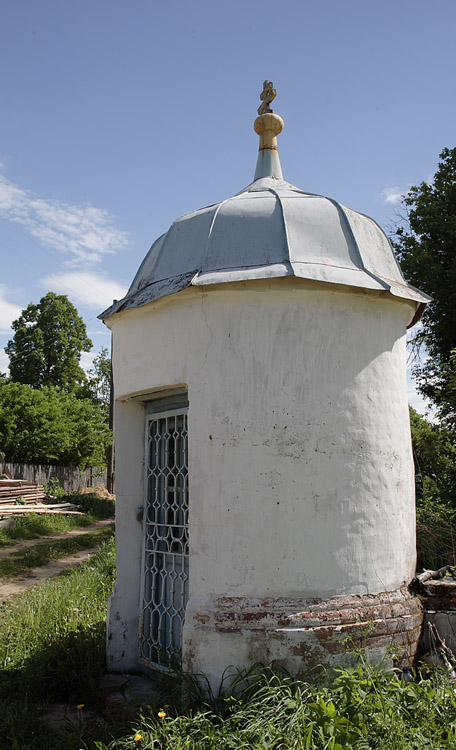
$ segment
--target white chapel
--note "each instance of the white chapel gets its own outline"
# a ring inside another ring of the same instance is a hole
[[[270,107],[276,92],[266,80],[255,128],[261,140],[254,181],[231,198],[182,216],[151,246],[126,295],[101,315],[112,332],[115,405],[118,575],[109,606],[107,646],[108,670],[117,671],[180,669],[205,674],[215,689],[227,667],[247,668],[256,662],[276,662],[302,678],[316,665],[349,664],[345,637],[359,638],[369,623],[366,648],[371,659],[380,659],[392,643],[405,664],[414,656],[421,622],[420,604],[406,589],[415,569],[414,475],[406,387],[406,330],[419,319],[428,298],[405,281],[386,235],[374,221],[328,198],[298,188],[284,180],[276,143],[284,122]]]

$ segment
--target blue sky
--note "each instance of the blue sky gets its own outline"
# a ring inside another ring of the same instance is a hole
[[[400,195],[435,172],[442,147],[455,147],[456,99],[454,95],[456,4],[454,0],[338,1],[283,0],[282,5],[268,0],[235,0],[229,3],[140,0],[2,0],[0,20],[1,115],[0,120],[0,246],[3,273],[0,282],[0,348],[7,344],[10,323],[30,301],[37,302],[48,290],[67,294],[84,318],[96,351],[110,339],[96,315],[125,292],[149,246],[177,216],[236,193],[253,179],[258,142],[252,127],[264,78],[272,80],[278,92],[273,108],[286,120],[278,145],[285,179],[310,192],[322,193],[375,218],[387,232],[397,221]],[[0,354],[0,369],[6,369],[6,355]]]

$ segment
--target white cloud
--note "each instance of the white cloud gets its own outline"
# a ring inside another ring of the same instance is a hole
[[[92,349],[91,352],[82,352],[80,359],[80,365],[86,373],[92,368],[93,364],[93,358],[99,353],[94,349]]]
[[[404,187],[392,186],[386,187],[381,193],[381,199],[383,203],[394,205],[400,203],[403,197],[410,189],[411,185],[408,185]]]
[[[432,422],[436,420],[435,410],[430,403],[421,396],[416,389],[413,383],[408,383],[407,391],[408,397],[408,403],[420,414],[426,417],[430,421]]]
[[[61,274],[51,274],[39,280],[42,287],[60,294],[66,294],[72,299],[76,300],[96,310],[101,311],[111,305],[114,299],[122,299],[125,295],[127,290],[127,286],[123,286],[114,281],[103,276],[88,272],[84,273],[69,272]]]
[[[420,414],[424,416],[431,422],[436,422],[437,420],[435,408],[430,401],[426,400],[417,390],[416,383],[412,373],[413,366],[416,364],[424,364],[428,358],[427,352],[423,347],[421,352],[413,354],[409,346],[409,359],[407,367],[407,389],[408,403]],[[409,330],[406,335],[411,338],[414,332]],[[422,323],[418,322],[416,329],[422,328]]]
[[[12,321],[18,318],[22,311],[22,307],[7,300],[8,293],[7,286],[0,284],[0,333],[9,333],[11,330],[11,325]]]
[[[114,218],[106,210],[87,205],[73,205],[39,196],[10,182],[0,174],[0,216],[8,220],[21,225],[43,245],[57,250],[66,256],[70,263],[89,265],[99,262],[104,254],[114,253],[128,244],[128,234],[116,227]]]
[[[6,354],[3,349],[0,349],[0,373],[4,373],[8,374],[9,370],[9,358]]]

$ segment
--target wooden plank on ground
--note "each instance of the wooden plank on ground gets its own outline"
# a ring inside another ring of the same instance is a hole
[[[71,503],[60,503],[46,504],[42,503],[31,505],[18,505],[14,503],[0,505],[0,517],[22,516],[30,513],[51,514],[85,514],[79,510],[81,506]]]
[[[48,509],[28,506],[14,506],[14,508],[8,508],[6,509],[2,507],[0,510],[0,518],[4,518],[14,516],[22,516],[33,513],[42,514],[61,514],[80,515],[84,515],[84,512],[80,511],[66,510]]]
[[[24,500],[26,504],[35,503],[45,498],[46,494],[43,486],[37,483],[19,479],[0,479],[0,506],[11,503],[20,498]]]

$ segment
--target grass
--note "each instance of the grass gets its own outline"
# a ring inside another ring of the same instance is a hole
[[[60,742],[59,738],[40,724],[39,718],[46,706],[46,701],[64,701],[74,706],[81,703],[97,706],[99,700],[98,683],[103,671],[105,655],[105,629],[107,598],[112,589],[115,570],[115,557],[114,540],[110,539],[90,560],[61,579],[47,582],[0,606],[0,747],[40,750],[58,747],[71,749],[74,745]],[[81,747],[80,738],[76,738],[75,750]]]
[[[8,578],[22,576],[34,568],[41,566],[83,549],[94,547],[98,545],[104,540],[114,535],[114,524],[95,531],[75,537],[64,538],[57,540],[40,542],[29,548],[12,553],[0,560],[0,578]]]
[[[0,606],[0,669],[4,678],[7,672],[7,680],[0,681],[0,696],[4,698],[9,680],[19,681],[21,694],[31,696],[38,691],[40,696],[68,698],[75,689],[87,690],[87,684],[93,684],[92,678],[99,675],[99,666],[103,664],[105,640],[104,636],[107,598],[112,589],[115,566],[114,539],[103,544],[91,559],[62,578],[46,582],[29,590],[22,595]],[[95,675],[90,671],[96,663]]]
[[[257,667],[248,674],[238,676],[234,697],[225,690],[213,699],[204,698],[197,679],[190,676],[174,680],[174,688],[139,710],[135,719],[123,725],[111,717],[103,717],[98,685],[104,668],[106,603],[113,584],[115,569],[114,541],[109,539],[89,562],[62,579],[41,585],[0,608],[0,747],[24,750],[221,750],[429,750],[456,749],[456,697],[444,674],[434,671],[426,675],[417,674],[415,682],[405,684],[394,673],[370,666],[360,649],[358,668],[336,670],[336,676],[328,686],[317,686],[295,681],[268,668]],[[79,718],[63,737],[42,723],[41,716],[47,709],[47,701],[66,701]],[[89,708],[96,708],[98,720],[89,721],[85,718]],[[77,713],[76,705],[85,707]]]
[[[15,670],[10,669],[0,691],[0,747],[25,750],[139,750],[439,750],[456,748],[456,695],[444,674],[434,671],[427,675],[416,674],[416,682],[404,684],[397,675],[369,665],[360,649],[358,666],[353,669],[338,669],[332,683],[320,687],[296,681],[271,669],[258,666],[237,679],[235,696],[223,691],[215,698],[204,701],[194,678],[183,679],[185,687],[138,711],[135,719],[123,725],[101,718],[90,723],[85,717],[88,705],[98,705],[97,681],[101,675],[104,655],[104,612],[106,588],[110,588],[114,566],[112,543],[107,543],[92,564],[73,574],[70,589],[58,591],[68,580],[54,587],[44,586],[44,606],[55,614],[51,621],[43,616],[41,603],[33,597],[23,597],[18,615],[11,616],[10,648],[5,650],[1,660],[9,659]],[[57,697],[72,702],[73,707],[83,704],[76,726],[69,726],[65,737],[58,736],[40,723],[40,700]],[[78,602],[83,590],[97,596],[94,613],[88,599],[82,608],[67,606]],[[186,695],[192,705],[182,706],[182,695]],[[33,628],[34,633],[31,643],[26,637]],[[65,604],[64,595],[71,597]],[[33,627],[38,616],[38,628]]]
[[[83,516],[50,515],[32,514],[25,517],[18,518],[14,528],[0,528],[0,548],[21,541],[33,539],[56,533],[62,533],[87,526],[99,520],[112,517],[114,513],[114,504],[112,500],[108,500],[92,495],[86,495],[70,494],[59,499],[63,502],[72,502],[81,506],[84,512]]]
[[[86,515],[82,516],[49,515],[39,514],[32,514],[17,519],[14,527],[0,529],[0,547],[10,545],[22,541],[34,539],[56,533],[63,533],[78,528],[82,528],[93,523],[96,519]]]
[[[114,539],[109,539],[92,559],[62,578],[45,583],[0,606],[0,747],[13,750],[198,750],[431,750],[456,749],[456,693],[444,674],[436,670],[416,675],[414,682],[404,684],[398,675],[369,665],[362,650],[358,651],[359,665],[353,669],[338,669],[334,679],[324,687],[296,681],[271,669],[258,666],[249,673],[238,677],[234,695],[223,689],[216,697],[205,696],[197,677],[185,676],[173,680],[169,690],[151,700],[152,706],[144,706],[131,722],[119,722],[115,716],[104,716],[98,685],[105,666],[105,626],[107,598],[112,589],[115,573]],[[41,721],[49,702],[66,702],[77,718],[63,736]],[[91,708],[96,712],[93,720],[89,719]]]
[[[430,678],[419,677],[416,683],[404,684],[390,673],[370,667],[362,658],[357,669],[350,670],[339,669],[333,682],[328,687],[317,687],[280,676],[269,669],[260,672],[253,687],[249,684],[238,698],[224,696],[214,705],[202,705],[197,711],[177,712],[169,708],[147,713],[129,728],[129,733],[106,744],[94,745],[101,750],[125,750],[138,746],[144,750],[310,750],[420,750],[430,748],[437,750],[456,747],[456,705],[453,691],[443,676],[436,673]]]
[[[32,589],[0,606],[0,748],[44,750],[57,747],[73,747],[73,733],[75,750],[81,747],[80,732],[69,726],[68,735],[63,744],[40,720],[48,701],[67,701],[78,704],[86,702],[96,706],[98,698],[98,683],[103,671],[105,652],[105,626],[107,598],[112,589],[115,567],[113,529],[113,525],[71,538],[39,542],[0,561],[0,576],[5,577],[24,574],[29,570],[80,549],[100,545],[99,551],[88,561],[62,578],[52,580]],[[60,499],[77,503],[87,512],[84,516],[45,516],[34,514],[18,520],[16,527],[0,530],[0,546],[84,527],[102,518],[114,516],[114,503],[95,496],[71,495]]]
[[[79,494],[75,493],[73,494],[64,496],[61,498],[62,502],[72,502],[81,506],[85,513],[96,519],[111,518],[114,514],[115,505],[113,500],[100,497],[95,494]]]

